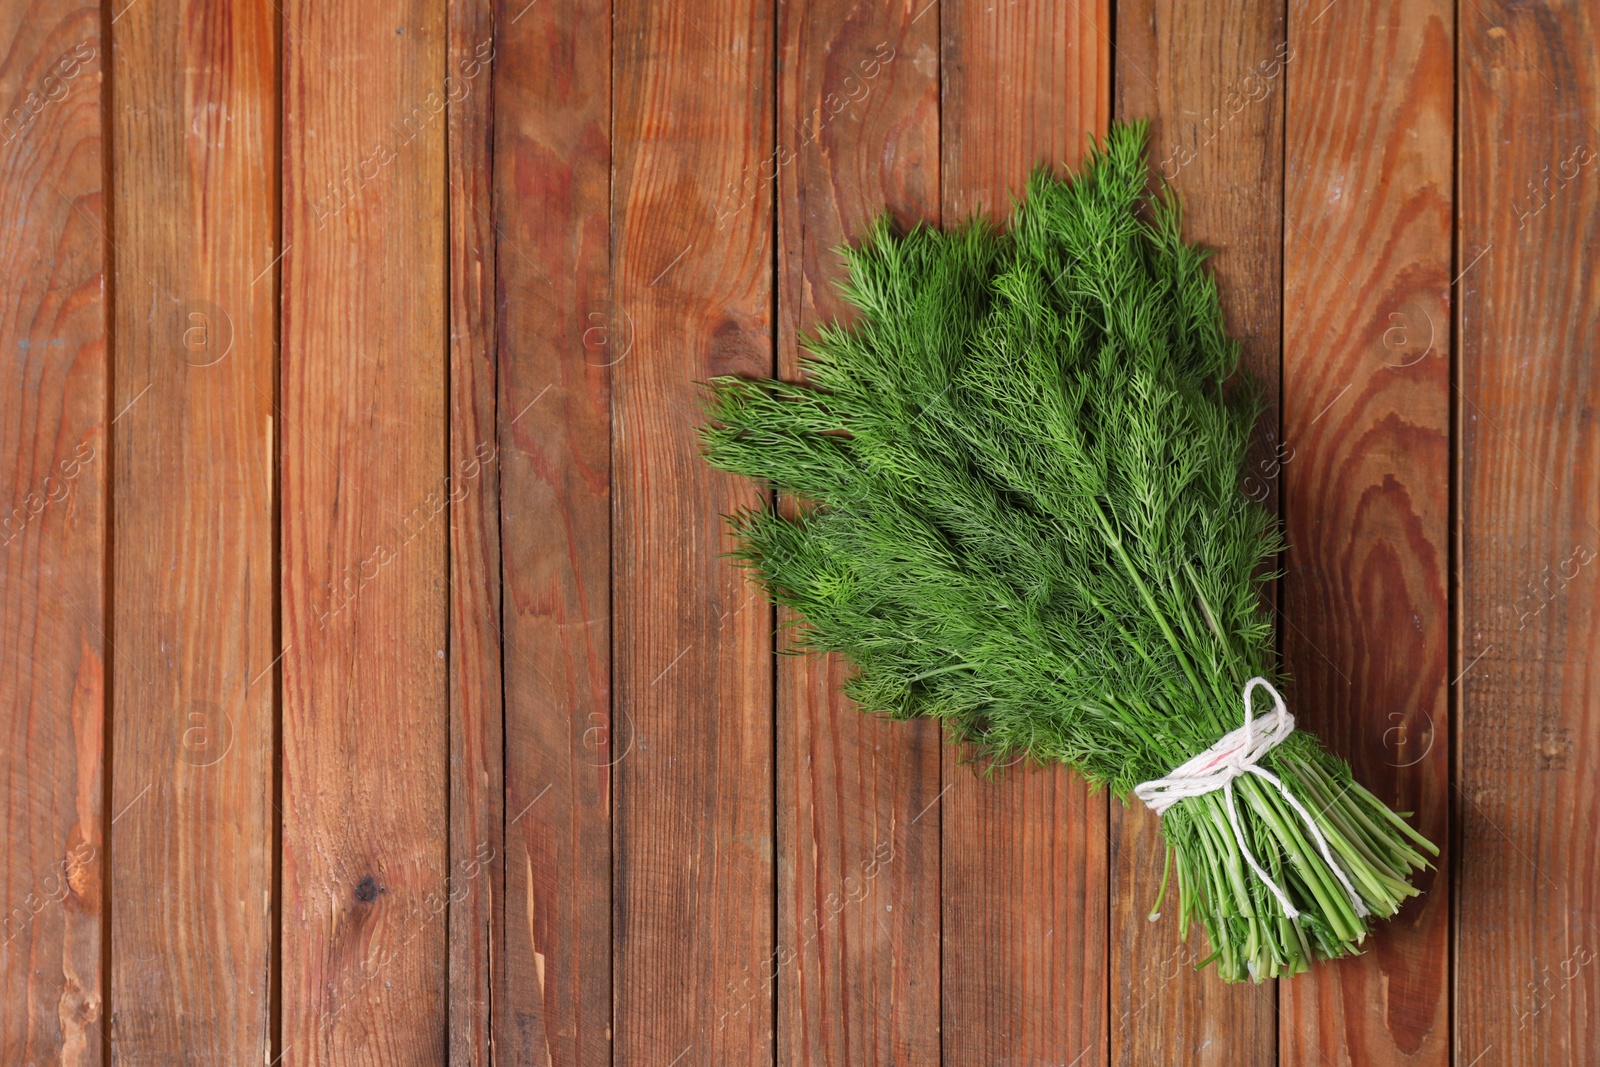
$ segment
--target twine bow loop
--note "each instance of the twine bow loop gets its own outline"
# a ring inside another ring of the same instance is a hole
[[[1294,731],[1295,722],[1278,690],[1265,677],[1252,677],[1243,688],[1243,726],[1228,733],[1203,752],[1170,771],[1166,776],[1136,785],[1134,793],[1159,816],[1183,799],[1201,796],[1220,789],[1224,794],[1225,804],[1236,843],[1250,868],[1278,900],[1287,918],[1296,919],[1299,915],[1287,896],[1255,858],[1244,838],[1235,802],[1233,780],[1251,773],[1272,785],[1304,822],[1325,861],[1339,880],[1359,917],[1370,914],[1341,865],[1335,861],[1327,840],[1313,818],[1279,778],[1258,763]],[[1273,700],[1274,710],[1258,718],[1253,715],[1252,694],[1258,686],[1266,689]]]

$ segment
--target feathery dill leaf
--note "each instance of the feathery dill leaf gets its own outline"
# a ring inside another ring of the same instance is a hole
[[[824,325],[808,343],[807,384],[720,378],[712,382],[704,452],[715,466],[767,482],[799,503],[792,516],[761,507],[730,516],[740,560],[774,599],[797,612],[796,650],[845,653],[856,669],[845,690],[866,712],[939,718],[950,735],[1003,763],[1024,755],[1040,763],[1064,762],[1124,797],[1239,726],[1241,685],[1258,674],[1275,680],[1272,623],[1259,594],[1282,543],[1275,518],[1240,492],[1241,467],[1262,402],[1254,383],[1238,375],[1239,347],[1227,337],[1205,252],[1183,243],[1177,197],[1149,185],[1143,124],[1115,125],[1072,181],[1036,170],[1004,231],[977,220],[946,233],[923,225],[901,235],[881,219],[855,248],[845,249],[844,295],[861,313],[853,326]],[[1345,955],[1368,929],[1343,897],[1328,893],[1329,872],[1273,792],[1246,775],[1237,785],[1256,852],[1304,907],[1295,922],[1247,875],[1215,795],[1183,801],[1162,819],[1177,865],[1184,918],[1201,917],[1226,978],[1294,973],[1315,956]],[[1348,767],[1298,731],[1265,761],[1301,796],[1325,799],[1319,820],[1376,913],[1392,914],[1429,845],[1350,779]]]

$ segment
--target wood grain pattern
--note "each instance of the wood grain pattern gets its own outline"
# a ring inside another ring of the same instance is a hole
[[[943,223],[953,225],[977,213],[1003,219],[1031,169],[1041,161],[1056,166],[1076,166],[1091,133],[1103,133],[1111,111],[1110,0],[1070,0],[1063,4],[1028,2],[999,5],[970,0],[941,2],[942,188]]]
[[[1450,315],[1453,103],[1453,17],[1444,1],[1398,4],[1355,0],[1318,12],[1311,7],[1291,9],[1289,41],[1295,55],[1287,71],[1284,308],[1284,439],[1294,457],[1282,467],[1288,540],[1282,633],[1285,665],[1295,680],[1289,707],[1330,749],[1350,759],[1358,780],[1443,846],[1448,836],[1449,646]],[[1362,955],[1281,984],[1280,1063],[1437,1064],[1448,1061],[1449,855],[1416,879],[1424,894],[1378,930]]]
[[[795,1065],[937,1064],[939,1060],[939,851],[940,733],[932,721],[897,723],[865,716],[838,691],[850,668],[837,657],[783,657],[777,663],[779,920],[777,972],[779,1061]],[[782,4],[779,15],[780,71],[776,181],[779,203],[779,368],[784,378],[800,379],[799,337],[848,311],[837,293],[844,267],[834,249],[857,236],[883,209],[893,210],[903,225],[939,220],[938,23],[936,12],[847,0]],[[748,611],[765,611],[753,588]]]
[[[1600,43],[1600,15],[1591,4],[1533,9],[1476,0],[1459,8],[1461,133],[1457,293],[1462,356],[1457,403],[1460,463],[1460,720],[1455,808],[1460,851],[1454,1001],[1457,1064],[1589,1064],[1600,1049],[1600,897],[1595,828],[1600,799],[1590,758],[1600,749],[1600,609],[1595,562],[1600,549],[1596,408],[1593,331],[1600,293],[1593,252],[1600,243],[1600,75],[1593,60]]]
[[[1600,533],[1592,346],[1600,223],[1600,17],[1594,6],[1435,0],[1123,0],[902,0],[230,0],[0,3],[0,717],[0,1062],[24,1064],[794,1064],[1578,1065],[1600,1051],[1595,785]],[[930,725],[869,720],[839,696],[845,663],[772,657],[776,616],[731,564],[720,514],[763,500],[758,488],[707,468],[696,445],[701,381],[717,373],[800,376],[799,337],[843,308],[835,248],[885,206],[906,222],[1002,215],[1034,162],[1071,165],[1115,113],[1153,119],[1152,163],[1187,199],[1187,236],[1214,248],[1227,319],[1253,374],[1283,402],[1265,421],[1243,491],[1284,513],[1291,543],[1277,617],[1295,712],[1380,795],[1454,850],[1360,956],[1275,985],[1224,987],[1149,909],[1161,859],[1157,820],[1094,795],[1066,771],[976,774]]]
[[[116,684],[113,688],[113,782],[111,974],[112,1058],[129,1062],[269,1060],[273,812],[270,804],[274,724],[274,441],[273,397],[276,236],[277,25],[269,3],[259,0],[220,8],[155,4],[131,8],[114,26],[115,379],[119,398],[114,467]]]
[[[414,0],[293,2],[284,5],[284,156],[282,348],[283,771],[282,1038],[285,1064],[437,1064],[446,1056],[448,853],[447,523],[451,492],[447,435],[445,78],[446,5]]]
[[[615,1063],[619,1065],[766,1063],[773,1053],[774,877],[772,612],[751,599],[745,577],[722,556],[733,547],[720,516],[762,498],[748,482],[711,470],[698,454],[699,382],[717,374],[772,375],[774,196],[763,176],[774,161],[773,5],[757,0],[704,4],[618,0],[614,22],[614,297],[621,316],[632,327],[632,351],[613,367],[615,711],[634,730],[635,752],[615,764],[614,846]]]
[[[611,472],[610,383],[613,363],[629,358],[630,330],[615,319],[610,298],[610,6],[608,0],[548,0],[525,10],[505,12],[497,45],[495,111],[501,382],[499,433],[505,496],[503,508],[506,723],[506,904],[503,949],[505,980],[497,1004],[497,1053],[503,1063],[566,1067],[609,1062],[612,1024],[611,764],[632,757],[633,733],[611,717]]]
[[[504,926],[502,677],[500,649],[500,485],[497,442],[496,246],[492,209],[494,15],[492,0],[449,0],[444,91],[448,111],[450,396],[449,661],[450,704],[449,909],[449,1062],[456,1067],[487,1067],[492,1061],[495,990],[504,955],[494,944]]]
[[[1283,5],[1241,0],[1220,4],[1179,0],[1140,0],[1117,8],[1118,46],[1115,62],[1118,113],[1127,119],[1151,119],[1150,165],[1184,197],[1186,239],[1218,250],[1210,265],[1221,291],[1227,328],[1242,345],[1244,368],[1270,398],[1241,491],[1275,511],[1283,462],[1294,453],[1283,448],[1277,399],[1280,386],[1283,125],[1283,80],[1294,59],[1286,44]],[[1111,804],[1112,849],[1111,918],[1111,1031],[1113,1063],[1136,1065],[1176,1059],[1195,1065],[1275,1064],[1277,983],[1228,984],[1209,967],[1196,973],[1195,965],[1208,954],[1203,931],[1180,929],[1174,898],[1169,897],[1160,922],[1146,921],[1159,890],[1166,853],[1157,818],[1137,801]],[[1276,588],[1266,594],[1275,606]]]
[[[1107,1058],[1107,799],[1063,768],[1034,771],[1016,768],[985,780],[952,749],[944,753],[942,881],[943,941],[943,1048],[946,1065],[1050,1062],[1103,1065]],[[963,1],[942,6],[942,219],[947,226],[979,211],[1002,217],[1034,164],[1076,165],[1090,133],[1102,133],[1109,117],[1110,83],[1108,3],[992,5]]]
[[[0,1062],[79,1065],[103,1064],[102,943],[103,796],[105,499],[109,466],[101,74],[105,49],[97,6],[0,0],[0,174],[0,260],[8,266],[0,317],[0,663],[0,719],[6,727],[0,754],[0,909]]]

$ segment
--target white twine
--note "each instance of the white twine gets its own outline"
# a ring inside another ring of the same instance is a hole
[[[1294,731],[1294,718],[1287,710],[1281,695],[1269,681],[1255,676],[1243,688],[1244,725],[1230,732],[1200,754],[1177,767],[1165,777],[1138,784],[1133,792],[1159,816],[1182,799],[1201,796],[1219,789],[1224,792],[1227,812],[1238,847],[1252,870],[1280,902],[1286,917],[1294,920],[1301,914],[1258,862],[1247,845],[1235,805],[1233,781],[1244,774],[1251,773],[1273,785],[1304,821],[1320,852],[1341,883],[1359,917],[1370,914],[1340,864],[1335,861],[1327,841],[1311,815],[1277,777],[1257,764]],[[1253,715],[1251,696],[1255,686],[1264,687],[1274,699],[1274,711],[1258,720]]]

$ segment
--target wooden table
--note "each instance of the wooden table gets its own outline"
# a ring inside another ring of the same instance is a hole
[[[7,1064],[1074,1064],[1592,1064],[1600,1061],[1598,746],[1600,380],[1593,357],[1600,293],[1600,7],[1441,0],[1056,0],[507,0],[0,0],[0,541],[0,908],[0,1060]],[[799,375],[798,339],[842,311],[835,249],[886,208],[903,223],[1001,215],[1033,163],[1070,168],[1114,116],[1153,119],[1153,162],[1188,201],[1187,234],[1213,247],[1230,326],[1273,401],[1244,487],[1283,515],[1291,545],[1274,591],[1292,708],[1445,850],[1426,890],[1357,957],[1278,984],[1223,986],[1170,916],[1146,921],[1162,859],[1155,821],[1058,770],[980,775],[928,725],[871,721],[837,695],[843,664],[785,656],[775,614],[728,563],[721,514],[765,499],[697,458],[702,380],[719,373]]]

